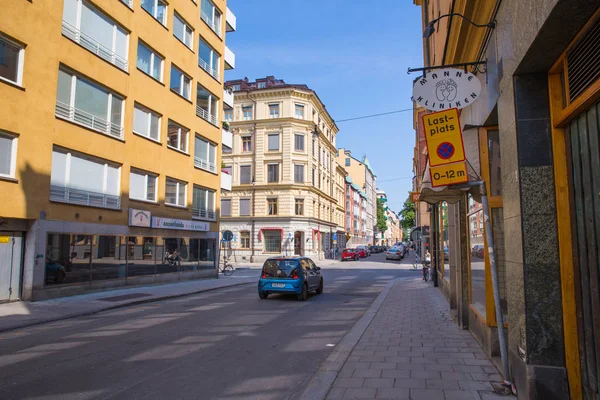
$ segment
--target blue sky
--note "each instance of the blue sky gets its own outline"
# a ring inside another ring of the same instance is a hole
[[[334,119],[338,120],[411,108],[412,79],[417,75],[406,73],[407,67],[422,67],[422,51],[420,9],[409,0],[304,0],[300,1],[278,0],[228,0],[228,5],[237,17],[237,31],[227,35],[227,44],[236,55],[236,68],[226,73],[227,80],[247,77],[251,80],[271,75],[290,83],[306,84],[317,93]],[[390,208],[398,213],[411,188],[414,136],[411,111],[381,117],[338,123],[337,146],[351,150],[354,157],[361,159],[366,153],[378,178],[378,187],[387,193]]]

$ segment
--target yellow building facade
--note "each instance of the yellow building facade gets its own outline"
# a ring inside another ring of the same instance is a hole
[[[2,0],[3,17],[0,26],[0,112],[0,149],[10,156],[0,178],[0,273],[13,277],[7,289],[0,284],[0,301],[20,299],[35,300],[115,287],[215,276],[218,238],[218,202],[221,184],[220,164],[222,136],[223,82],[224,69],[234,67],[234,56],[224,43],[226,33],[235,30],[235,17],[223,0],[172,0],[167,3],[161,0],[58,0],[52,3]]]

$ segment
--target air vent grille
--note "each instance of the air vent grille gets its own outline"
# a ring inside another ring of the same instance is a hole
[[[594,20],[584,33],[571,48],[567,53],[567,74],[569,93],[569,99],[571,103],[578,97],[600,77],[600,15],[594,19]]]

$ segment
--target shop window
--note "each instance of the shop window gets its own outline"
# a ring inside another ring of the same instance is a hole
[[[127,259],[128,265],[127,274],[128,278],[132,277],[148,275],[152,275],[156,273],[155,266],[155,260],[158,255],[159,258],[163,254],[157,254],[155,248],[156,238],[152,237],[129,237],[127,245],[128,249],[128,255]]]
[[[470,254],[470,269],[471,291],[470,303],[476,309],[479,314],[485,318],[486,312],[486,296],[485,273],[485,258],[484,231],[482,222],[483,220],[483,211],[482,204],[477,202],[469,195],[468,206],[468,218]]]
[[[501,159],[499,137],[499,131],[495,130],[488,130],[488,148],[489,168],[490,196],[502,196],[502,180]]]
[[[504,322],[508,322],[507,301],[507,291],[505,255],[504,226],[504,217],[502,208],[493,208],[491,214],[492,228],[494,240],[494,250],[496,258],[496,262],[498,273],[498,278],[500,295],[501,309],[504,316]]]
[[[264,248],[266,253],[281,253],[281,231],[263,231]]]
[[[125,279],[127,275],[127,271],[125,251],[125,246],[122,246],[123,241],[121,236],[100,235],[93,236],[92,245],[92,259],[91,278],[92,282],[99,281],[117,279]]]
[[[83,235],[69,234],[49,233],[47,237],[45,265],[45,285],[67,284],[89,282],[91,267],[90,261],[91,255],[91,236]]]
[[[449,233],[448,222],[448,203],[444,202],[441,205],[441,235],[440,239],[441,243],[441,255],[443,262],[443,278],[449,281],[450,277],[449,263],[450,253]]]

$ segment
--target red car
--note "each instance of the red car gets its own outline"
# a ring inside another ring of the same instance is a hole
[[[356,249],[357,252],[359,257],[361,258],[365,258],[369,255],[366,249],[367,248],[361,247]]]
[[[352,260],[358,261],[359,257],[360,257],[358,252],[357,249],[348,248],[343,250],[341,258],[341,261]]]

